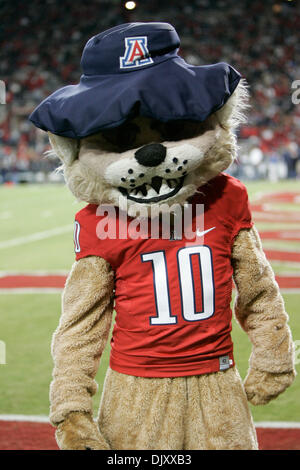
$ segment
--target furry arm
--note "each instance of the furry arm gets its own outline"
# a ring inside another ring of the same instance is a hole
[[[75,262],[68,277],[65,287],[62,300],[62,313],[59,325],[53,336],[52,347],[52,354],[54,362],[53,379],[50,388],[50,420],[55,426],[64,421],[71,412],[77,412],[76,417],[72,414],[71,419],[76,420],[81,419],[87,428],[89,417],[93,416],[92,397],[97,392],[97,385],[94,379],[97,371],[101,355],[107,341],[112,320],[113,302],[113,272],[110,266],[104,259],[97,257],[88,257]],[[78,418],[79,413],[83,418]]]
[[[248,374],[244,384],[248,399],[253,404],[264,404],[275,398],[291,384],[295,377],[293,344],[290,330],[288,324],[288,316],[285,311],[284,303],[277,284],[275,280],[273,271],[264,254],[257,230],[254,228],[241,230],[235,240],[232,252],[233,275],[237,290],[237,294],[234,308],[236,317],[241,326],[247,333],[253,346]]]

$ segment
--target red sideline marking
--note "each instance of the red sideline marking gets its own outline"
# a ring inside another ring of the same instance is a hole
[[[256,212],[260,213],[265,212],[279,215],[282,214],[283,216],[283,211],[281,210],[269,210],[270,204],[266,205],[267,204],[250,204],[251,210],[252,212]],[[298,219],[300,215],[298,211],[295,211],[289,210],[284,213],[288,215],[297,216]]]
[[[279,192],[281,193],[276,193],[264,194],[261,198],[257,199],[257,201],[262,202],[274,202],[295,203],[299,203],[300,201],[300,193],[294,192]]]
[[[261,239],[281,240],[294,241],[300,241],[300,231],[298,230],[274,230],[272,231],[260,231],[260,235]]]
[[[58,450],[54,435],[56,430],[48,423],[21,422],[11,421],[0,421],[0,450]],[[300,450],[300,429],[261,428],[256,428],[260,450]]]
[[[300,253],[298,252],[281,251],[264,249],[266,250],[264,250],[266,257],[270,260],[277,261],[296,262],[300,262]]]
[[[272,203],[276,202],[291,203],[300,204],[300,193],[290,192],[285,193],[280,193],[266,194],[262,196],[258,199],[256,199],[255,203],[251,204],[251,208],[253,215],[254,220],[269,222],[269,221],[285,223],[296,222],[300,222],[300,215],[299,211],[288,211],[272,210],[266,207],[266,203]]]
[[[33,288],[56,288],[63,289],[65,285],[66,277],[61,275],[46,276],[36,275],[38,276],[28,275],[7,275],[0,278],[0,289]],[[280,288],[300,288],[300,276],[282,276],[278,275],[276,278]],[[300,261],[300,253],[280,252],[266,252],[267,259],[276,259],[288,261],[288,257],[292,261],[297,261],[294,256],[298,254],[298,261]]]
[[[279,211],[262,211],[254,210],[256,211],[252,211],[253,219],[262,222],[266,222],[289,223],[296,223],[300,222],[300,213],[298,212],[285,212],[283,213]]]
[[[288,289],[295,288],[300,289],[300,276],[281,276],[277,275],[279,276],[275,276],[277,282],[280,288],[284,289],[284,288]]]
[[[269,428],[256,428],[260,451],[261,450],[300,450],[300,429],[291,429]]]
[[[264,212],[264,208],[263,204],[250,204],[251,210],[253,212]]]
[[[7,275],[0,278],[0,288],[4,289],[11,288],[64,288],[66,277],[67,276],[59,275]]]
[[[25,422],[7,421],[0,421],[0,450],[59,450],[54,436],[55,430],[50,424],[44,423]]]

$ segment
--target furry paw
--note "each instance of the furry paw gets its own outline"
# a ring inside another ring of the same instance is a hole
[[[296,375],[294,371],[283,373],[277,373],[263,372],[256,369],[250,369],[244,383],[244,386],[248,401],[254,405],[260,405],[267,404],[271,400],[275,398],[280,394],[285,391],[285,389],[291,385]]]
[[[98,428],[92,417],[88,413],[76,412],[72,412],[67,416],[65,420],[58,425],[55,436],[58,445],[61,450],[111,450],[108,444],[100,433]]]

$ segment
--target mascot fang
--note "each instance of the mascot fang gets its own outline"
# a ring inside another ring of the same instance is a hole
[[[53,151],[61,160],[66,183],[76,198],[89,204],[77,213],[74,234],[76,260],[68,276],[63,295],[61,319],[53,337],[52,348],[54,367],[50,393],[50,420],[57,427],[56,438],[61,449],[257,449],[257,439],[247,400],[256,405],[267,403],[285,390],[294,380],[293,344],[283,301],[251,218],[246,188],[240,181],[224,173],[236,156],[236,128],[242,122],[248,97],[246,84],[238,72],[225,62],[198,67],[187,64],[178,54],[180,42],[176,31],[169,23],[125,23],[92,37],[85,46],[81,62],[83,73],[79,84],[63,87],[42,102],[29,118],[38,127],[48,132]],[[231,336],[231,313],[232,277],[237,291],[234,312],[237,320],[247,334],[253,346],[247,376],[243,385],[235,364]],[[172,225],[188,204],[192,209],[191,223],[195,237],[161,237],[164,215],[175,205],[180,210],[170,216]],[[114,310],[116,314],[111,343],[110,363],[106,375],[97,421],[93,419],[93,396],[97,389],[95,378],[102,352],[108,339]],[[140,237],[130,237],[128,228],[142,209],[146,215],[156,210],[159,231],[154,238],[143,228]],[[113,208],[113,217],[119,220],[113,236],[99,237],[99,224],[107,214],[101,211],[104,206]],[[198,205],[204,208],[200,227],[194,210]]]

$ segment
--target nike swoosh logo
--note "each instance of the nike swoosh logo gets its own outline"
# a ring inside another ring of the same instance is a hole
[[[211,231],[217,227],[213,227],[205,231],[200,232],[198,229],[197,229],[196,233],[198,237],[202,237],[207,233]]]

